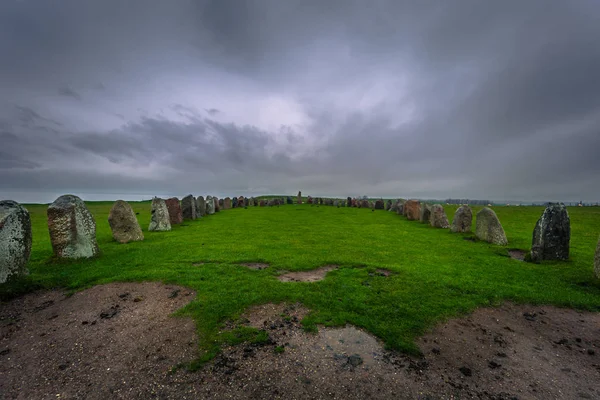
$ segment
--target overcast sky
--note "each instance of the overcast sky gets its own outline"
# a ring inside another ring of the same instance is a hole
[[[0,5],[0,197],[23,202],[52,202],[59,194],[74,193],[85,199],[139,199],[153,196],[294,194],[298,191],[315,196],[375,196],[517,200],[600,201],[600,0],[473,0],[469,1],[299,0],[1,0]]]

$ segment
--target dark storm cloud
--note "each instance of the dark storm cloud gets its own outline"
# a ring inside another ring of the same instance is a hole
[[[600,189],[594,179],[600,171],[597,150],[600,145],[600,4],[594,0],[569,2],[556,0],[486,2],[471,0],[449,2],[381,0],[369,3],[360,0],[302,1],[119,1],[87,2],[67,0],[57,3],[7,0],[0,5],[0,83],[6,88],[0,101],[0,130],[3,142],[0,183],[5,190],[45,188],[83,189],[166,193],[197,191],[257,193],[302,191],[319,195],[363,195],[513,199],[598,200]]]

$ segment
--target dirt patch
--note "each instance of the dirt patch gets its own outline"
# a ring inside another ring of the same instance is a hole
[[[526,251],[518,249],[509,249],[508,252],[509,256],[513,259],[519,260],[520,261],[524,261],[527,253]]]
[[[277,277],[282,282],[314,282],[319,281],[324,279],[328,272],[329,272],[340,267],[337,265],[326,265],[317,269],[308,271],[291,272],[287,272]]]
[[[423,357],[409,357],[385,350],[379,339],[356,327],[320,328],[317,334],[304,332],[300,322],[309,311],[300,305],[266,304],[249,309],[240,320],[244,324],[263,330],[270,339],[264,343],[229,347],[198,372],[178,371],[168,374],[173,365],[193,359],[196,354],[195,327],[191,320],[167,317],[169,313],[187,303],[194,294],[184,288],[154,284],[112,284],[96,287],[67,298],[62,292],[37,293],[2,305],[0,312],[0,392],[4,398],[29,399],[47,398],[132,399],[230,398],[341,399],[446,399],[453,398],[502,399],[600,399],[600,314],[547,307],[517,306],[509,303],[497,308],[480,309],[465,318],[451,320],[435,328],[418,341]]]
[[[0,397],[10,399],[73,398],[132,398],[149,396],[163,385],[171,368],[179,363],[193,360],[197,355],[197,339],[194,322],[187,318],[175,318],[168,315],[193,300],[195,293],[185,288],[154,283],[115,283],[95,287],[66,297],[65,292],[53,291],[31,294],[1,305],[0,316]]]
[[[373,273],[369,273],[370,276],[377,276],[388,277],[392,275],[393,273],[392,271],[385,269],[378,269]]]
[[[243,263],[239,264],[241,265],[254,270],[261,270],[265,269],[269,267],[269,264],[263,263]]]

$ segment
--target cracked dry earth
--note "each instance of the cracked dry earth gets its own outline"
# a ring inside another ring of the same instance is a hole
[[[300,322],[308,311],[300,305],[270,304],[252,307],[237,321],[226,325],[246,325],[266,330],[270,338],[267,344],[230,346],[198,372],[169,372],[177,363],[191,361],[198,354],[194,322],[187,318],[173,318],[168,315],[192,300],[196,294],[188,289],[154,283],[116,283],[94,287],[69,297],[58,291],[31,294],[2,305],[0,312],[0,397],[8,399],[194,399],[199,398],[374,399],[594,399],[600,397],[600,315],[550,307],[519,306],[509,303],[497,308],[482,308],[466,317],[448,321],[438,326],[417,341],[424,356],[412,358],[384,350],[380,341],[364,331],[351,326],[340,328],[320,328],[317,334],[303,332]]]

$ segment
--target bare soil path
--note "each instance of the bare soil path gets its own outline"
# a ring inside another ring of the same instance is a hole
[[[438,326],[417,341],[424,357],[413,358],[384,350],[381,342],[366,332],[351,326],[340,328],[320,328],[317,334],[305,333],[299,322],[308,311],[300,305],[266,304],[248,309],[241,323],[268,331],[270,343],[259,346],[242,345],[223,349],[222,354],[198,372],[170,371],[177,364],[193,360],[197,353],[197,336],[192,319],[170,317],[171,313],[194,299],[195,293],[185,288],[154,283],[115,283],[99,286],[68,296],[58,291],[33,293],[0,306],[0,398],[7,399],[192,399],[198,398],[373,399],[466,399],[600,399],[600,314],[548,307],[519,306],[509,303],[497,308],[483,308],[464,318],[450,320]]]

